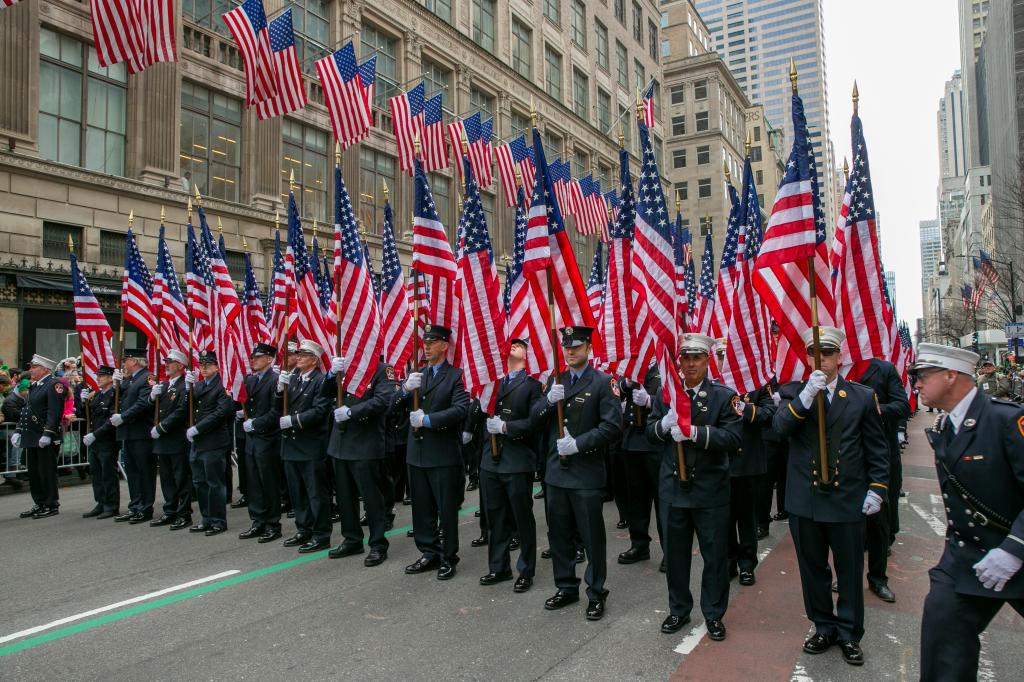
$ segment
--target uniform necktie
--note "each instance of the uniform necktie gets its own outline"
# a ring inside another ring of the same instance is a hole
[[[686,393],[687,393],[691,401],[695,398],[696,393],[695,390],[691,389],[686,389]]]
[[[576,375],[572,375],[571,378],[570,386],[574,386],[578,380],[578,376]]]

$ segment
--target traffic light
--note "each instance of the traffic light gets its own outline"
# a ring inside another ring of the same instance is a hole
[[[976,330],[972,335],[972,348],[974,352],[978,352],[979,348],[979,336]]]

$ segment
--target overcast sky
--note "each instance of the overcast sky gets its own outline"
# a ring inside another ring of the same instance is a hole
[[[918,222],[937,217],[938,157],[936,115],[944,84],[960,66],[957,0],[824,0],[825,41],[831,132],[839,165],[850,153],[851,91],[855,78],[860,92],[859,110],[867,143],[875,201],[881,224],[882,255],[885,268],[896,272],[896,304],[898,316],[908,322],[913,333],[916,319],[922,316]]]

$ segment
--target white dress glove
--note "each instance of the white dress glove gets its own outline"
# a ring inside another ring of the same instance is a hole
[[[198,429],[195,425],[187,429],[186,433],[186,437],[189,442],[193,442],[195,437],[198,435]]]
[[[555,383],[548,391],[546,396],[549,404],[553,405],[560,401],[564,400],[565,396],[565,388],[563,384]]]
[[[661,428],[663,432],[667,432],[674,427],[678,428],[678,418],[673,408],[670,408],[660,421]]]
[[[291,374],[286,372],[283,372],[278,375],[277,390],[279,392],[283,392],[284,388],[288,386],[290,382]]]
[[[410,393],[420,388],[422,384],[422,373],[418,372],[411,372],[402,386],[406,393]]]
[[[334,418],[337,423],[342,423],[348,421],[351,417],[351,409],[347,406],[342,406],[334,409]]]
[[[245,411],[240,409],[236,411],[235,416],[236,420],[241,420],[245,419]]]
[[[645,407],[649,405],[651,401],[650,395],[647,392],[642,386],[632,390],[632,399],[634,404],[641,407]]]
[[[44,435],[39,438],[38,445],[40,448],[49,446],[52,442],[52,437]]]
[[[160,396],[163,392],[163,384],[157,383],[152,387],[150,395],[153,398]]]
[[[115,369],[113,372],[112,378],[115,382],[123,380],[123,372],[119,369]]]
[[[489,434],[503,434],[505,431],[505,423],[500,417],[489,417],[486,421],[486,427]]]
[[[120,413],[115,413],[110,416],[110,423],[116,427],[123,424],[123,419]]]
[[[293,419],[291,415],[288,415],[280,417],[279,422],[279,428],[283,430],[285,429],[289,429],[292,427]]]
[[[196,380],[196,374],[191,370],[187,370],[184,375],[184,379],[186,386],[190,387],[195,384]]]
[[[996,548],[991,550],[977,563],[973,567],[979,580],[985,588],[1000,592],[1008,581],[1019,571],[1022,565],[1022,560],[1000,548]]]
[[[14,447],[20,447],[21,437],[20,433],[14,433],[11,437],[11,442]]]
[[[774,404],[777,406],[781,403],[781,396],[778,392],[774,392],[771,394],[771,398]]]
[[[150,433],[151,438],[155,440],[160,438],[161,435],[157,427],[154,426],[151,430]]]
[[[254,430],[253,423],[253,419],[248,419],[243,422],[242,426],[245,433],[250,433]]]
[[[88,433],[83,436],[82,440],[83,444],[87,447],[91,446],[96,440],[96,438],[93,433]]]
[[[82,390],[80,394],[80,399],[83,401],[87,401],[91,399],[93,392],[87,388]]]
[[[800,400],[805,409],[810,409],[812,402],[817,394],[827,386],[827,378],[824,372],[820,370],[815,370],[810,376],[805,386],[801,391],[799,395]]]
[[[881,509],[882,503],[882,499],[878,494],[873,491],[869,490],[866,495],[862,508],[862,513],[869,516],[879,512]]]
[[[557,451],[559,456],[570,456],[579,452],[575,438],[572,437],[568,430],[564,430],[564,437],[556,440]]]
[[[419,410],[412,411],[409,416],[410,420],[410,425],[414,428],[419,428],[423,426],[423,421],[425,415],[423,409],[417,409]]]
[[[337,375],[342,373],[346,371],[348,363],[346,359],[342,357],[333,357],[331,363],[331,368],[330,370],[332,374]]]
[[[473,434],[470,432],[462,432],[462,441],[463,445],[467,444],[471,442],[473,438]]]

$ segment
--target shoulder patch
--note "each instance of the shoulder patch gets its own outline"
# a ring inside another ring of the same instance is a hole
[[[610,388],[614,396],[618,398],[621,394],[617,381],[613,378],[609,379]]]
[[[1020,434],[1023,439],[1024,437],[1024,416],[1020,416],[1017,421],[1017,427]]]
[[[385,376],[387,380],[392,381],[396,380],[396,376],[394,368],[388,365],[385,369]]]

